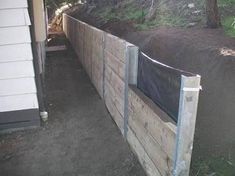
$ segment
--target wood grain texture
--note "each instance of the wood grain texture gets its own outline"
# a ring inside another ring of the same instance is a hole
[[[129,128],[128,130],[127,137],[127,141],[129,142],[130,146],[134,152],[137,156],[142,166],[146,172],[148,176],[162,176],[153,162],[150,158],[146,151],[137,138],[135,133]]]
[[[105,59],[107,66],[111,67],[114,72],[123,80],[124,80],[125,76],[125,64],[118,59],[106,49],[105,48],[104,56],[105,54]]]
[[[116,124],[120,130],[122,134],[124,134],[123,127],[124,123],[123,122],[123,118],[121,114],[119,112],[109,93],[107,91],[104,96],[105,103],[108,110],[110,114],[114,120]]]
[[[161,146],[164,151],[169,155],[172,160],[174,158],[173,157],[175,149],[176,129],[176,125],[174,121],[164,112],[154,103],[139,90],[133,86],[131,86],[129,90],[129,113],[135,115],[133,120],[135,120],[142,125],[146,127],[145,128]]]
[[[98,92],[101,97],[103,98],[104,94],[103,96],[104,89],[103,91],[104,77],[104,41],[104,32],[100,30],[96,30],[96,29],[92,27],[91,29],[93,30],[92,37],[92,81]]]
[[[65,16],[65,33],[73,46],[82,64],[100,95],[103,93],[105,104],[112,117],[120,130],[124,135],[124,124],[128,130],[125,136],[134,152],[138,155],[139,160],[149,176],[170,176],[174,174],[173,169],[180,166],[175,157],[177,152],[179,161],[185,159],[187,167],[190,163],[191,157],[191,147],[193,142],[192,133],[194,126],[191,130],[189,126],[183,125],[184,131],[178,129],[176,123],[152,101],[134,86],[128,86],[129,83],[136,84],[136,74],[138,66],[138,48],[121,39],[68,16]],[[176,135],[180,136],[184,148],[180,154],[179,150]],[[182,141],[182,137],[185,130],[191,134],[187,136]],[[190,125],[195,125],[194,120]],[[181,121],[185,122],[186,118]]]
[[[120,61],[124,63],[125,63],[126,57],[126,41],[123,40],[119,38],[108,33],[105,33],[105,47],[106,51],[110,52],[113,56],[114,56]]]
[[[163,176],[167,175],[167,176],[172,174],[174,157],[175,146],[176,132],[176,126],[172,120],[152,102],[135,87],[131,86],[129,90],[129,121],[128,119],[129,128],[135,133],[137,138],[143,147],[150,158]]]
[[[112,100],[114,105],[122,116],[123,118],[124,116],[124,102],[117,93],[113,87],[114,86],[111,86],[109,82],[105,80],[105,91],[106,89],[105,94],[106,96],[110,96],[110,97]]]
[[[117,95],[124,101],[124,83],[122,79],[116,74],[115,73],[111,68],[106,65],[105,66],[105,80],[107,80],[114,89],[115,90]]]

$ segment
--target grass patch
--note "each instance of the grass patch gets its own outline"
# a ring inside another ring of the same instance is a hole
[[[157,14],[157,15],[156,19],[150,21],[146,21],[142,24],[137,24],[137,28],[141,30],[144,30],[152,28],[161,26],[172,27],[185,27],[187,23],[186,22],[182,17],[174,15],[175,14],[167,13],[163,13],[161,14]]]
[[[181,16],[173,14],[168,8],[164,8],[163,6],[158,10],[157,11],[156,17],[151,20],[145,20],[145,18],[147,14],[149,9],[144,9],[139,6],[139,5],[132,1],[130,1],[124,5],[120,8],[116,9],[111,7],[107,7],[101,8],[95,12],[95,14],[105,21],[114,20],[116,19],[122,21],[132,21],[135,26],[138,30],[145,30],[161,26],[176,27],[181,27],[186,26],[186,22],[185,21]]]
[[[233,5],[235,5],[235,0],[218,0],[218,6],[221,7],[227,7]]]
[[[226,34],[231,37],[235,37],[235,16],[230,16],[228,17],[224,17],[226,18],[222,19],[222,24]]]
[[[111,7],[103,7],[105,8],[101,8],[94,13],[102,19],[106,21],[113,20],[113,19],[117,19],[118,17],[115,12]]]
[[[124,3],[123,2],[121,7],[116,8],[109,6],[105,6],[96,10],[95,15],[101,18],[105,22],[114,20],[127,21],[131,21],[138,30],[146,30],[161,26],[174,27],[184,27],[188,26],[190,22],[195,22],[198,24],[205,24],[205,14],[203,13],[197,16],[197,15],[192,16],[191,13],[183,1],[176,6],[177,10],[173,11],[165,1],[166,0],[161,0],[155,16],[150,20],[144,20],[150,8],[143,9],[139,4],[134,1],[129,0]],[[224,27],[225,31],[228,36],[235,37],[235,26],[234,21],[235,15],[227,13],[228,9],[235,6],[235,0],[219,0],[218,3],[220,7],[225,7],[221,10],[226,9],[226,13],[221,15],[222,17],[222,24]],[[205,2],[194,0],[195,3],[198,9],[203,9],[205,5]]]
[[[97,11],[94,13],[97,15],[102,19],[103,19],[106,21],[117,19],[124,21],[133,21],[136,23],[142,23],[144,20],[146,13],[147,12],[143,9],[141,9],[137,6],[133,4],[129,3],[130,4],[126,4],[124,7],[117,9],[116,9],[112,7],[107,7],[101,8]]]
[[[175,14],[165,13],[163,14],[159,14],[158,17],[157,22],[158,26],[162,26],[177,27],[184,27],[186,24],[185,20],[182,17],[174,15]]]
[[[235,161],[230,161],[222,157],[214,157],[216,158],[212,158],[205,160],[198,160],[192,164],[192,170],[190,175],[193,176],[204,176],[208,175],[219,176],[234,176],[235,174]]]

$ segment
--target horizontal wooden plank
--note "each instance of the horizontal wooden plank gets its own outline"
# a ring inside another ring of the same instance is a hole
[[[106,79],[109,83],[115,90],[118,95],[118,97],[119,95],[121,99],[124,99],[124,93],[125,85],[122,79],[116,74],[115,73],[109,66],[105,65],[105,81]]]
[[[104,62],[103,45],[103,32],[98,31],[97,32],[95,28],[91,28],[93,29],[92,42],[91,40],[92,52],[92,81],[95,86],[97,89],[101,97],[103,97],[103,87],[104,67]]]
[[[93,32],[93,34],[92,38],[93,36],[92,41],[93,39],[93,44],[97,45],[95,46],[100,46],[104,45],[103,41],[104,43],[104,32],[98,29],[94,29]]]
[[[0,10],[0,18],[1,20],[0,27],[4,27],[19,26],[27,26],[31,24],[29,18],[28,10],[26,8],[24,9],[10,9]]]
[[[103,98],[103,80],[102,75],[93,75],[93,79],[92,82],[94,85],[101,98]]]
[[[28,60],[32,60],[33,58],[32,52],[31,45],[30,43],[26,44],[22,44],[8,45],[4,45],[0,46],[0,63],[3,62],[21,61]]]
[[[129,120],[128,122],[129,126],[136,135],[136,136],[155,165],[158,169],[161,174],[164,175],[171,175],[172,169],[173,171],[173,161],[164,151],[161,146],[151,135],[143,124],[137,123],[139,122],[135,119],[136,115],[135,113],[129,113]],[[141,118],[145,118],[145,116],[141,116]]]
[[[103,77],[104,73],[103,72],[103,68],[102,66],[97,64],[95,66],[95,62],[93,62],[92,67],[92,82],[96,88],[100,96],[103,97]]]
[[[103,69],[104,65],[102,55],[102,53],[96,53],[98,52],[95,53],[93,49],[92,60],[92,70],[94,68],[103,73]]]
[[[116,56],[114,56],[109,52],[105,50],[104,55],[105,59],[105,63],[112,68],[113,71],[123,80],[124,80],[125,74],[125,64],[122,62],[117,58],[114,57]]]
[[[112,100],[110,96],[108,96],[105,94],[104,96],[105,104],[111,116],[120,130],[123,135],[124,133],[124,120],[123,118],[117,109]]]
[[[10,27],[0,28],[0,36],[1,40],[0,41],[0,45],[16,44],[23,43],[29,43],[31,42],[31,38],[29,28],[28,26],[21,26],[17,27]]]
[[[33,78],[21,78],[19,79],[14,79],[4,80],[0,80],[0,96],[9,96],[14,95],[25,94],[36,93],[35,79]]]
[[[8,9],[19,8],[28,7],[27,0],[1,0],[0,3],[0,9]]]
[[[92,78],[92,60],[90,59],[92,59],[90,55],[91,51],[90,49],[85,49],[84,52],[84,62],[83,60],[84,67],[86,71],[90,78],[91,80]],[[87,48],[86,46],[85,48]]]
[[[3,79],[21,78],[24,77],[34,77],[34,69],[32,61],[23,61],[19,62],[12,62],[0,63],[0,80]]]
[[[147,154],[145,150],[141,144],[138,140],[136,136],[130,128],[128,128],[127,139],[127,140],[135,154],[136,154],[142,166],[146,172],[148,176],[162,176],[151,159],[150,159],[148,154]]]
[[[88,26],[89,25],[84,25],[84,36],[83,34],[84,39],[83,43],[84,45],[83,49],[84,51],[83,55],[84,59],[83,64],[84,62],[84,66],[91,80],[92,80],[92,46],[91,42],[92,38],[92,32]]]
[[[127,45],[126,41],[119,38],[110,34],[106,33],[105,34],[105,50],[109,52],[114,56],[124,63],[126,62],[126,43]]]
[[[124,98],[121,98],[112,86],[105,80],[105,95],[110,97],[112,100],[114,105],[117,109],[118,111],[122,116],[123,118],[124,116]]]
[[[145,127],[145,128],[148,132],[159,144],[162,149],[169,157],[172,161],[174,155],[176,143],[175,144],[176,136],[176,126],[175,122],[172,121],[169,116],[165,113],[147,97],[136,88],[132,87],[130,88],[129,89],[129,112],[131,115],[130,120],[133,120],[140,125]]]
[[[37,97],[35,93],[31,94],[28,94],[12,96],[8,96],[0,97],[0,112],[14,111],[16,110],[33,109],[37,109],[38,107],[38,102]]]

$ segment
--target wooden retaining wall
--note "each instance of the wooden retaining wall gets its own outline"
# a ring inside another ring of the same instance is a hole
[[[126,54],[127,50],[127,42],[116,37],[110,34],[105,33],[105,37],[104,58],[105,73],[104,76],[104,97],[105,103],[111,115],[115,121],[122,133],[123,135],[124,133],[124,122],[125,92],[125,63],[126,63],[128,59]]]
[[[137,80],[138,58],[138,47],[135,46],[117,37],[95,28],[68,15],[63,14],[63,28],[66,35],[78,56],[80,61],[100,95],[104,100],[107,108],[123,135],[127,140],[130,146],[135,153],[146,172],[150,176],[188,176],[189,172],[193,142],[197,106],[200,83],[200,76],[194,77],[188,77],[182,76],[181,95],[180,99],[179,120],[177,124],[164,112],[138,89],[136,88]]]
[[[176,132],[176,125],[168,115],[164,112],[157,106],[147,97],[138,89],[134,86],[130,86],[129,91],[129,110],[128,131],[127,136],[128,140],[135,149],[135,151],[142,151],[147,154],[144,155],[140,152],[135,152],[144,166],[146,171],[151,175],[171,175],[173,168],[174,154],[175,150]]]
[[[104,76],[104,32],[85,23],[79,21],[71,17],[66,16],[65,18],[64,16],[64,31],[66,35],[74,49],[74,50],[79,58],[79,59],[87,73],[90,79],[96,88],[99,94],[103,99],[104,95],[104,90],[103,86]]]

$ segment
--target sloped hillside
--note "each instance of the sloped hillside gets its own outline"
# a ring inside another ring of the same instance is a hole
[[[105,29],[109,27],[112,23],[116,24],[120,23],[128,26],[126,30],[128,33],[128,29],[139,31],[145,30],[154,29],[161,26],[171,27],[190,28],[203,28],[206,26],[206,22],[205,1],[199,0],[189,0],[191,1],[183,0],[176,1],[174,0],[133,0],[119,1],[121,0],[111,1],[104,0],[100,1],[95,1],[88,4],[84,4],[79,10],[73,11],[72,16],[82,19],[98,27]],[[235,21],[234,23],[235,15],[235,0],[219,0],[218,2],[223,28],[228,36],[235,36]]]

